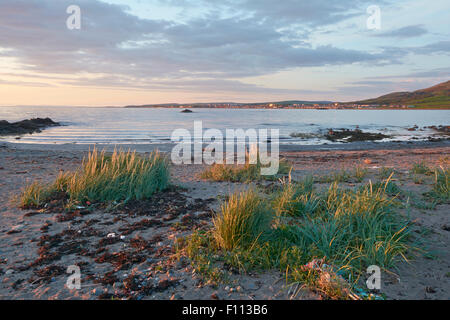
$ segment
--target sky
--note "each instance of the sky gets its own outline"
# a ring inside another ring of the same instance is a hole
[[[163,103],[223,102],[254,102],[292,100],[316,100],[349,101],[375,97],[395,91],[412,91],[434,85],[450,79],[450,28],[449,23],[450,1],[446,0],[281,0],[0,0],[0,105],[115,106]],[[80,8],[80,29],[67,28],[67,22],[73,12],[67,13],[67,8],[73,4]],[[379,7],[379,20],[368,8]]]

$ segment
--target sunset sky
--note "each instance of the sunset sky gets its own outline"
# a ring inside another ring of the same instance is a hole
[[[394,91],[411,91],[450,80],[450,31],[449,24],[450,0],[386,0],[382,1],[346,0],[223,0],[219,1],[201,0],[0,0],[0,105],[74,105],[96,106],[180,102],[218,102],[222,101],[249,102],[299,99],[346,101],[374,97]],[[70,30],[66,27],[67,9],[71,4],[81,7],[81,30]],[[381,10],[381,30],[367,29],[367,7],[377,4]]]

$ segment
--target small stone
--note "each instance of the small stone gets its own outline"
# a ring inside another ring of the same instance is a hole
[[[22,225],[15,225],[17,226],[13,226],[7,233],[8,234],[14,234],[22,232],[22,229],[25,227]]]
[[[178,294],[173,294],[170,299],[171,300],[183,300],[182,296]]]
[[[8,269],[5,273],[5,275],[10,275],[14,273],[14,270],[10,269]]]
[[[229,291],[230,289],[229,285],[228,287],[227,285],[224,289],[225,291]]]
[[[249,283],[245,285],[245,288],[249,290],[257,290],[258,288],[258,287],[255,283],[249,282]]]
[[[211,298],[215,300],[219,300],[218,294],[217,293],[213,293],[211,296]]]
[[[161,279],[163,280],[160,280],[158,284],[158,288],[164,290],[168,288],[169,284],[169,280],[165,279]]]
[[[236,287],[236,291],[240,292],[241,290],[242,292],[242,288],[243,287],[240,286]]]
[[[436,293],[436,291],[433,287],[429,286],[426,287],[426,292],[429,293]]]
[[[99,289],[100,288],[96,288],[92,290],[92,294],[95,296],[101,296],[99,295],[103,294],[103,290]]]

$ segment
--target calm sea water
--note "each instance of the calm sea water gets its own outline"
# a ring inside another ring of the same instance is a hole
[[[18,141],[15,136],[0,137],[0,141],[5,141],[17,143],[86,144],[98,143],[105,144],[127,144],[170,143],[171,132],[179,127],[193,131],[194,121],[202,120],[204,130],[211,128],[221,129],[276,128],[280,130],[281,144],[292,144],[311,145],[327,143],[320,135],[329,128],[353,128],[357,126],[364,131],[384,133],[393,137],[387,140],[401,141],[425,139],[433,133],[430,129],[411,131],[406,130],[416,124],[420,128],[433,125],[449,125],[450,110],[289,110],[210,109],[194,109],[194,113],[182,113],[177,109],[145,109],[54,107],[0,107],[0,120],[16,121],[36,117],[49,117],[65,126],[46,129],[41,133],[23,136]],[[302,137],[293,138],[292,133],[301,133]]]

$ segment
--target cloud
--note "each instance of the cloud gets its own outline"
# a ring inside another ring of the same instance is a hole
[[[371,77],[365,78],[368,79],[386,79],[407,78],[433,78],[450,79],[450,67],[444,67],[442,68],[435,68],[430,70],[424,71],[418,71],[397,75],[390,75]]]
[[[382,48],[385,54],[389,54],[393,57],[397,56],[398,57],[404,56],[408,54],[421,55],[429,55],[433,54],[448,55],[450,54],[450,41],[439,41],[420,46],[399,47],[395,46],[385,47]]]
[[[318,0],[310,1],[288,0],[279,1],[267,0],[222,0],[213,2],[209,0],[159,0],[158,2],[165,5],[182,7],[185,10],[189,10],[194,6],[198,11],[198,8],[209,9],[215,12],[224,12],[229,15],[233,15],[246,16],[259,21],[263,20],[269,22],[273,25],[280,25],[284,26],[292,24],[297,25],[320,26],[332,24],[360,15],[365,14],[366,8],[373,3],[373,1],[363,0]],[[377,1],[378,4],[386,3],[386,1]]]
[[[221,78],[228,81],[214,83],[228,90],[260,90],[253,86],[244,85],[241,79],[302,67],[364,63],[376,64],[388,61],[394,62],[389,54],[375,53],[340,48],[330,45],[311,45],[303,31],[294,32],[288,28],[291,24],[305,23],[311,25],[325,24],[348,17],[355,6],[352,1],[314,1],[310,2],[287,0],[282,3],[265,0],[242,0],[239,7],[236,0],[225,0],[222,5],[227,5],[229,11],[237,14],[225,17],[212,10],[207,16],[195,17],[182,21],[154,20],[139,18],[128,13],[127,7],[109,4],[96,0],[77,0],[82,12],[82,30],[68,30],[65,23],[67,18],[66,8],[74,2],[70,0],[3,0],[0,5],[0,46],[11,50],[0,51],[0,56],[13,57],[22,65],[22,69],[34,72],[80,76],[84,74],[94,74],[100,77],[115,78],[121,81],[107,82],[114,86],[140,87],[139,83],[145,83],[144,87],[176,86],[177,82],[183,82],[188,90],[208,88],[208,81]],[[187,5],[184,1],[171,0],[172,5]],[[94,85],[95,81],[86,81],[84,85]],[[280,25],[286,25],[285,29],[280,29]],[[365,1],[356,1],[359,5]]]
[[[373,35],[375,37],[397,38],[407,38],[418,37],[427,34],[428,32],[424,26],[422,25],[410,25],[412,26],[408,26],[404,27]]]

